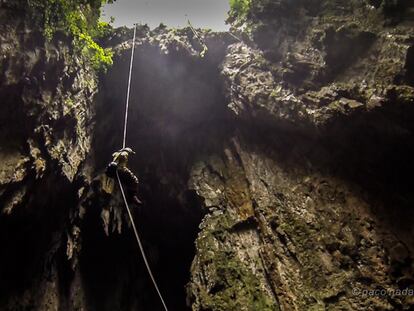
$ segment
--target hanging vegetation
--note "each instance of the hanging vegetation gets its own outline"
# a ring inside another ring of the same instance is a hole
[[[93,68],[106,70],[105,69],[112,64],[112,50],[101,47],[97,42],[97,39],[105,34],[111,28],[109,24],[105,22],[99,21],[100,9],[103,4],[112,1],[101,0],[28,0],[30,11],[37,14],[32,16],[43,30],[46,38],[50,41],[57,32],[63,32],[73,37],[73,42],[76,49],[90,61]],[[40,16],[39,12],[44,12]]]

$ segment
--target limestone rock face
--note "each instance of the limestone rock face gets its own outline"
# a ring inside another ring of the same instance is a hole
[[[412,218],[412,195],[407,184],[413,171],[412,156],[414,90],[412,76],[413,25],[411,15],[411,4],[406,3],[401,11],[396,1],[394,10],[384,4],[376,6],[358,1],[253,1],[244,20],[243,28],[251,31],[251,44],[239,43],[230,45],[221,67],[228,108],[234,116],[237,129],[220,152],[193,165],[189,186],[203,198],[207,214],[200,227],[201,231],[196,242],[197,252],[192,268],[192,279],[188,286],[189,300],[194,310],[401,310],[413,308],[413,229],[403,218]],[[403,250],[401,258],[396,250]]]
[[[35,28],[26,10],[9,2],[1,3],[0,12],[0,54],[2,58],[0,68],[0,101],[0,232],[2,249],[0,261],[0,290],[2,294],[0,310],[20,310],[25,306],[31,305],[38,310],[57,310],[59,288],[57,282],[54,256],[61,245],[65,245],[66,236],[65,225],[69,218],[69,211],[78,198],[77,192],[79,183],[78,174],[91,147],[90,129],[94,111],[93,103],[97,88],[97,82],[95,74],[74,51],[70,39],[62,35],[51,41],[46,40],[41,30]],[[22,296],[12,296],[17,292],[22,292]]]
[[[141,180],[139,196],[144,206],[132,208],[153,271],[170,310],[218,311],[245,310],[411,310],[414,306],[414,246],[412,177],[414,173],[414,27],[412,1],[257,0],[250,3],[246,11],[234,16],[233,34],[198,30],[209,48],[204,58],[200,53],[203,47],[189,28],[179,29],[138,27],[129,117],[127,144],[138,153],[128,164]],[[132,30],[125,28],[112,31],[99,43],[114,50],[114,66],[98,76],[74,49],[68,36],[59,33],[49,42],[31,23],[24,8],[5,0],[0,5],[0,127],[0,310],[67,311],[162,310],[139,254],[117,186],[104,184],[102,172],[121,142]]]
[[[197,253],[192,268],[192,280],[188,288],[194,310],[339,310],[367,310],[372,309],[391,310],[407,307],[412,303],[411,297],[397,296],[392,297],[363,295],[362,292],[379,288],[397,292],[413,274],[409,247],[378,220],[371,205],[358,190],[329,174],[323,173],[309,166],[297,167],[294,161],[306,161],[306,156],[289,149],[288,160],[284,150],[269,152],[269,146],[260,146],[234,138],[233,142],[224,150],[221,158],[214,157],[195,166],[190,184],[204,199],[208,213],[200,227],[201,231],[196,243]],[[394,247],[402,247],[404,256],[398,260]]]

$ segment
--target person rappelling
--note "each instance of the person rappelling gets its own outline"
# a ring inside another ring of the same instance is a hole
[[[132,49],[130,63],[128,82],[126,103],[125,112],[124,128],[123,141],[122,149],[112,154],[112,161],[107,167],[106,171],[106,175],[111,178],[114,179],[118,178],[118,182],[125,186],[125,194],[126,198],[129,203],[134,203],[139,206],[143,203],[138,198],[138,191],[139,181],[136,175],[132,171],[128,169],[127,165],[129,156],[136,153],[130,148],[126,147],[126,142],[128,118],[129,100],[130,98],[131,82],[135,45],[136,31],[136,25],[134,25],[134,34],[132,44]]]
[[[137,25],[134,25],[134,29],[128,81],[124,123],[123,140],[122,149],[112,154],[112,162],[109,163],[107,167],[105,176],[109,179],[117,181],[124,203],[125,208],[128,214],[136,239],[139,248],[148,273],[165,311],[168,311],[168,309],[151,269],[148,261],[137,229],[129,205],[131,202],[141,206],[142,202],[138,198],[138,192],[139,180],[131,170],[127,167],[129,156],[136,153],[130,148],[126,147],[129,103],[131,86],[131,79],[132,75],[135,44]],[[107,193],[112,193],[113,187],[113,182],[109,182]]]
[[[139,178],[127,167],[129,155],[136,153],[130,148],[122,148],[122,149],[112,154],[112,162],[107,165],[106,171],[106,175],[111,178],[115,179],[118,171],[120,180],[124,186],[125,190],[125,194],[127,198],[128,202],[136,204],[138,206],[142,204],[141,200],[138,197]]]

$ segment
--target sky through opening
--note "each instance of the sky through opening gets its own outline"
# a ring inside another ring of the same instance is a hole
[[[107,4],[104,6],[102,20],[109,21],[111,16],[115,17],[114,27],[125,26],[131,27],[135,23],[147,24],[152,28],[157,27],[161,22],[170,27],[186,27],[188,18],[196,28],[209,28],[216,31],[226,31],[230,28],[225,23],[229,9],[229,0],[118,0],[112,4]]]

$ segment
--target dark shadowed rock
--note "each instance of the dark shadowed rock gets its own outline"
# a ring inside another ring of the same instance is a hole
[[[142,207],[132,209],[151,265],[170,310],[219,311],[246,310],[410,310],[414,307],[413,236],[414,198],[411,183],[414,172],[414,37],[412,1],[254,0],[242,15],[232,14],[234,35],[198,29],[209,49],[205,57],[201,57],[202,46],[189,28],[179,29],[138,27],[129,119],[127,144],[137,152],[128,165],[139,176]],[[73,47],[70,38],[59,32],[52,41],[46,40],[15,1],[6,1],[0,5],[0,50],[3,58],[0,63],[0,246],[0,310],[91,310],[163,310],[139,256],[118,188],[105,182],[102,173],[121,143],[132,30],[124,28],[111,31],[99,43],[114,50],[114,66],[99,76]]]

